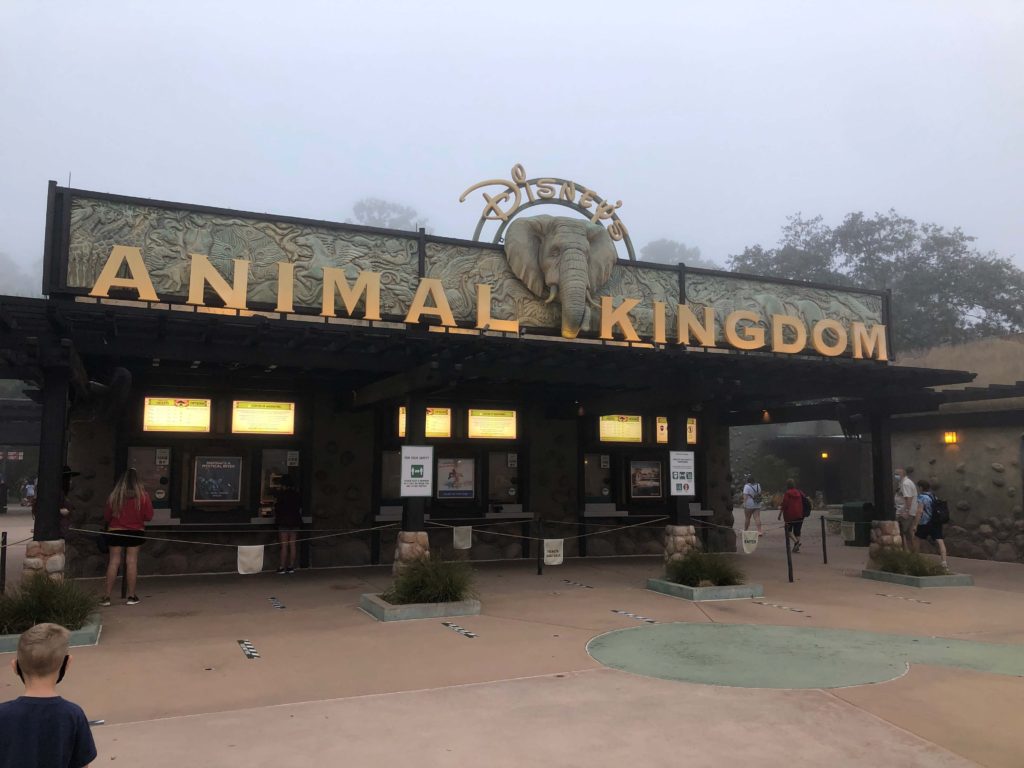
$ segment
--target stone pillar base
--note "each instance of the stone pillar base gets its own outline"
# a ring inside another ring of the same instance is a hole
[[[407,564],[429,557],[430,553],[428,534],[424,531],[399,531],[398,534],[393,566],[393,573],[397,573]]]
[[[904,549],[898,521],[887,521],[872,521],[869,549],[869,556],[873,561],[883,549]]]
[[[665,565],[672,561],[680,560],[691,551],[700,551],[701,547],[697,536],[695,527],[691,525],[667,525],[665,531]]]
[[[26,556],[23,563],[23,579],[37,574],[44,573],[54,580],[62,580],[65,567],[65,543],[63,539],[47,541],[31,541],[26,546]]]

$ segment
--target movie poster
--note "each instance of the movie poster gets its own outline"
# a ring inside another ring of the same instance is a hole
[[[437,499],[475,499],[475,460],[470,458],[437,458]]]
[[[662,470],[660,461],[630,461],[630,477],[631,499],[662,498]]]
[[[198,456],[195,461],[193,501],[197,503],[204,502],[227,503],[240,502],[242,458],[235,456]]]

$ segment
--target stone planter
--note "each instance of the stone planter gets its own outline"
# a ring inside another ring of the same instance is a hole
[[[759,584],[749,584],[728,586],[690,587],[662,579],[650,578],[647,583],[647,588],[660,593],[693,601],[704,601],[738,599],[746,599],[756,597],[762,597],[764,593],[763,586]]]
[[[966,574],[953,574],[934,576],[915,576],[892,573],[876,570],[864,569],[860,575],[864,578],[879,581],[883,581],[917,588],[940,587],[950,587],[973,586],[973,578]]]
[[[82,628],[71,632],[69,643],[70,647],[98,645],[99,639],[102,627],[100,613],[93,613]],[[8,635],[0,635],[0,653],[9,653],[16,652],[20,634],[10,634]]]
[[[470,615],[479,615],[481,610],[480,601],[473,599],[456,602],[436,603],[421,603],[398,605],[391,604],[382,599],[380,594],[367,593],[360,596],[360,608],[368,613],[379,621],[394,621],[448,617]]]

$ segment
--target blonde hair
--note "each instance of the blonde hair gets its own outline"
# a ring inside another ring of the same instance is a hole
[[[138,477],[135,467],[130,467],[118,480],[108,498],[108,503],[114,515],[118,515],[129,499],[134,499],[137,510],[141,509],[142,499],[147,496],[146,492]]]
[[[19,639],[17,651],[17,661],[25,677],[44,677],[57,672],[68,652],[70,632],[62,626],[52,623],[40,623],[23,632]]]

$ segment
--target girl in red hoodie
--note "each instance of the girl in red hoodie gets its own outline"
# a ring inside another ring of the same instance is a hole
[[[126,605],[134,605],[140,602],[136,594],[137,567],[139,547],[142,543],[145,524],[153,518],[153,507],[149,496],[140,482],[135,468],[129,468],[116,483],[108,499],[103,515],[109,528],[105,535],[109,552],[105,594],[101,605],[109,606],[111,593],[123,555],[126,559],[127,596]]]
[[[787,478],[787,489],[782,499],[778,519],[785,519],[786,534],[793,540],[793,552],[799,552],[801,545],[802,524],[804,517],[803,493],[795,487],[795,481]]]

